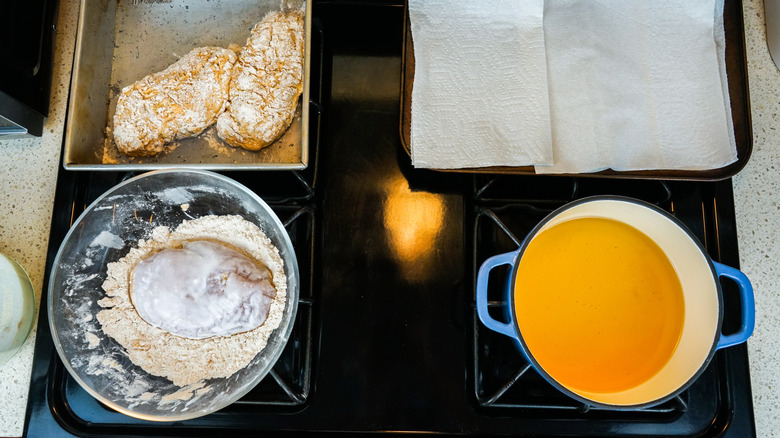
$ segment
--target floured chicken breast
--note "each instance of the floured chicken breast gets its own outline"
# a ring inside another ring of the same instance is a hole
[[[251,150],[259,150],[275,141],[291,124],[299,98],[303,89],[304,25],[304,14],[300,11],[286,12],[270,12],[253,29],[246,45],[242,48],[234,68],[229,90],[228,105],[224,113],[217,120],[218,136],[231,145]]]
[[[162,152],[164,144],[173,140],[197,135],[214,123],[225,108],[232,69],[236,60],[235,51],[217,47],[200,47],[193,50],[163,71],[149,75],[133,84],[122,89],[113,118],[113,136],[118,149],[125,154],[135,156],[150,156]]]
[[[107,264],[105,281],[101,284],[106,296],[97,302],[103,308],[95,315],[103,333],[114,340],[122,347],[131,361],[151,375],[168,378],[175,385],[184,387],[204,380],[230,376],[250,364],[257,355],[266,348],[273,332],[287,322],[285,310],[288,299],[288,281],[282,256],[270,238],[255,224],[237,215],[210,215],[184,221],[173,230],[165,226],[158,226],[151,230],[150,238],[138,240],[123,257]]]
[[[135,267],[131,278],[130,295],[134,306],[140,317],[150,324],[178,336],[193,339],[202,339],[214,336],[227,336],[255,329],[264,323],[276,293],[272,280],[272,275],[266,266],[223,244],[206,240],[184,241],[179,248],[167,248],[140,261]]]

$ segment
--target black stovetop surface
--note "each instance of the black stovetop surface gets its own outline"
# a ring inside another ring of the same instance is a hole
[[[288,227],[302,271],[301,300],[293,334],[273,372],[243,399],[207,417],[176,423],[149,423],[116,413],[97,402],[71,379],[54,350],[44,305],[39,320],[25,434],[31,436],[172,436],[255,435],[259,432],[429,432],[451,434],[554,436],[755,436],[746,346],[742,345],[719,351],[701,378],[678,397],[657,407],[635,412],[618,412],[584,406],[557,392],[528,367],[509,339],[486,330],[477,319],[474,301],[475,269],[489,256],[515,249],[518,241],[546,214],[569,201],[594,194],[628,195],[659,205],[683,221],[701,241],[714,260],[737,267],[738,253],[731,182],[674,182],[647,180],[455,174],[413,169],[398,137],[403,9],[402,4],[315,3],[316,55],[313,90],[312,165],[302,172],[224,172],[265,198]],[[59,171],[46,272],[71,223],[98,196],[132,173]],[[736,291],[724,283],[724,330],[731,331],[738,324]],[[492,306],[501,306],[500,297],[491,297]]]

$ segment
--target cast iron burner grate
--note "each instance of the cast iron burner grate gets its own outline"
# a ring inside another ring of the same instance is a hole
[[[300,294],[297,313],[292,333],[280,357],[272,370],[256,387],[234,405],[257,406],[301,407],[306,403],[310,394],[312,370],[312,313],[314,301],[312,286],[314,243],[313,239],[315,218],[313,206],[300,207],[292,206],[272,206],[287,230],[295,249],[301,274],[300,283]]]
[[[516,250],[526,236],[545,216],[566,203],[593,193],[629,195],[663,207],[670,204],[672,192],[668,183],[661,181],[628,181],[622,182],[597,180],[561,179],[525,184],[522,178],[502,176],[477,176],[474,184],[475,214],[473,229],[474,262],[473,267],[474,279],[481,264],[490,256]],[[580,418],[594,416],[601,418],[611,417],[624,419],[628,416],[647,419],[669,420],[688,410],[689,397],[688,390],[662,404],[631,412],[617,411],[584,403],[570,398],[551,385],[536,371],[517,349],[516,342],[510,338],[487,329],[478,319],[476,307],[472,304],[473,344],[472,381],[476,403],[482,409],[509,412],[514,416],[524,411],[529,415]],[[506,321],[503,310],[506,304],[503,293],[509,268],[498,267],[491,276],[488,299],[491,316],[500,321]]]
[[[269,409],[297,410],[307,403],[311,389],[313,345],[313,307],[315,300],[312,286],[314,259],[315,209],[314,205],[269,204],[284,225],[289,235],[299,263],[300,279],[300,294],[298,310],[291,335],[280,357],[271,372],[251,391],[238,401],[223,410],[227,411],[244,411],[248,409],[256,410],[260,408]],[[58,397],[63,397],[63,405],[69,405],[79,417],[88,420],[102,411],[102,415],[116,416],[117,422],[124,422],[124,416],[112,410],[87,394],[66,371],[59,360],[54,360],[54,373],[62,378],[52,380],[60,389],[51,393]],[[91,204],[95,197],[117,182],[109,178],[101,178],[104,174],[98,174],[99,178],[92,178],[89,184],[84,185],[89,188],[82,196],[81,200],[74,202],[74,206]],[[119,181],[123,181],[136,174],[129,173],[122,176]],[[74,210],[74,217],[81,212]]]
[[[473,198],[480,205],[499,206],[509,204],[526,204],[536,206],[553,207],[550,211],[566,203],[583,197],[595,195],[619,195],[638,198],[664,208],[672,199],[672,183],[664,180],[627,180],[588,178],[570,178],[535,176],[490,175],[482,174],[475,176],[473,184]]]

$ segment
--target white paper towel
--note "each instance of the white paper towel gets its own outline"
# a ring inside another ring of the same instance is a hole
[[[484,1],[462,0],[409,0],[408,5],[415,55],[415,75],[412,95],[411,140],[412,161],[414,166],[432,168],[461,168],[499,165],[520,166],[538,163],[551,163],[552,155],[547,77],[543,30],[543,0],[498,0]]]
[[[737,159],[725,75],[724,36],[722,26],[723,0],[661,0],[645,1],[605,0],[546,0],[544,20],[555,164],[551,166],[536,166],[537,173],[567,173],[590,172],[611,168],[616,170],[687,169],[693,170],[718,168],[733,163]]]
[[[411,143],[413,165],[418,167],[459,168],[537,164],[536,173],[583,173],[612,168],[616,170],[679,169],[697,170],[723,167],[737,160],[725,65],[725,36],[723,28],[723,0],[665,0],[643,1],[607,0],[551,0],[478,2],[409,0],[409,11],[415,50],[416,71],[412,100]]]

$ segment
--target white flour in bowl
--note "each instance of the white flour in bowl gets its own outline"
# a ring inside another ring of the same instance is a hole
[[[114,339],[125,348],[131,361],[149,373],[170,379],[176,386],[186,386],[206,379],[230,376],[247,365],[266,345],[269,337],[281,322],[286,299],[287,285],[283,262],[277,249],[258,226],[238,216],[206,216],[197,219],[185,221],[174,230],[162,226],[154,229],[150,240],[142,240],[122,259],[108,264],[107,277],[102,286],[108,297],[98,301],[103,309],[96,315],[104,333]],[[272,302],[265,323],[252,330],[227,336],[216,336],[203,339],[190,339],[174,335],[150,324],[140,317],[130,299],[130,278],[136,264],[150,255],[167,248],[177,247],[182,241],[209,240],[224,243],[237,249],[265,265],[271,273],[276,295]]]

